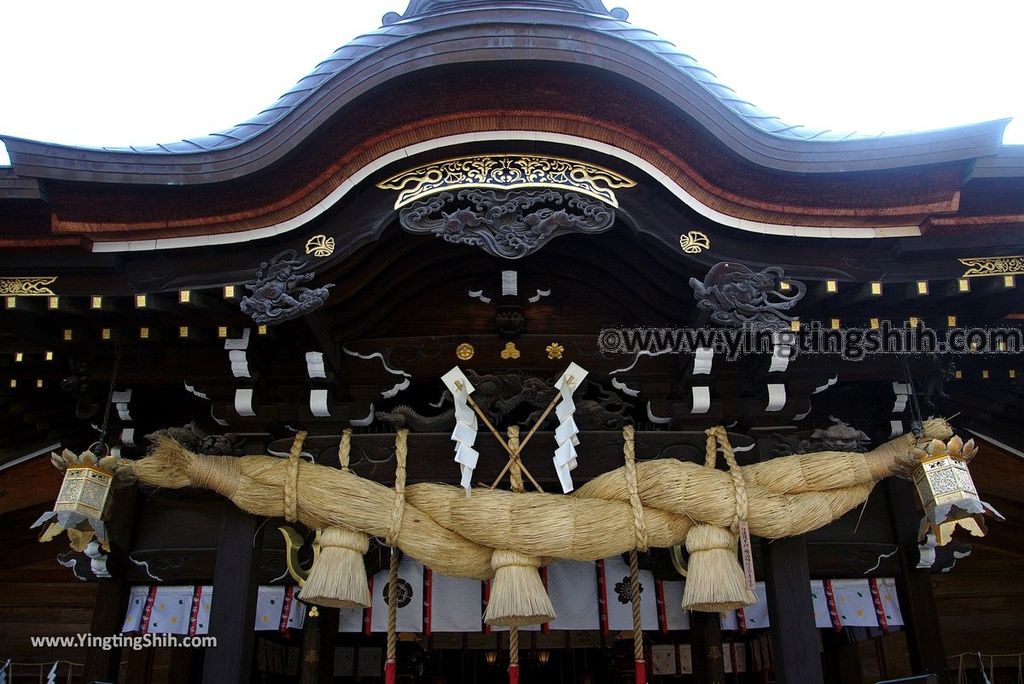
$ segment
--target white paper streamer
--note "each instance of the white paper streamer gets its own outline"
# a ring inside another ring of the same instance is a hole
[[[692,375],[705,375],[710,374],[712,369],[714,356],[714,348],[699,347],[695,353]]]
[[[554,386],[560,395],[560,400],[555,409],[559,424],[555,431],[556,448],[553,459],[556,471],[564,493],[570,493],[574,488],[570,472],[577,467],[577,454],[575,448],[579,443],[578,435],[579,430],[573,418],[576,408],[573,399],[573,394],[582,384],[589,372],[572,362]]]
[[[479,454],[474,448],[478,427],[477,416],[468,403],[470,394],[475,390],[465,375],[457,365],[442,377],[442,381],[452,394],[455,410],[456,424],[451,438],[456,444],[454,460],[460,465],[461,473],[460,485],[464,488],[468,497],[471,493],[473,472],[478,462]]]

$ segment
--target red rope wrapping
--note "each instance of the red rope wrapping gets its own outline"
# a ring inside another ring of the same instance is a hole
[[[198,622],[198,615],[202,598],[202,585],[196,585],[193,592],[192,602],[190,612],[190,616],[188,634],[190,636],[195,636]]]
[[[140,633],[144,634],[148,633],[149,625],[158,587],[156,586],[151,586],[149,590],[146,602],[144,608],[140,624]]]
[[[834,631],[841,632],[843,627],[840,615],[836,604],[832,582],[831,580],[823,580],[823,585],[826,597],[827,606]]]
[[[877,579],[870,577],[869,582],[870,591],[879,626],[885,634],[889,633],[887,620],[884,607],[881,598],[878,586]]]

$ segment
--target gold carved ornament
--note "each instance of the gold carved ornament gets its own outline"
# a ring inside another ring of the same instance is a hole
[[[57,280],[57,276],[46,276],[42,277],[0,277],[0,296],[53,296],[57,294],[48,287]]]
[[[959,260],[966,268],[962,276],[963,278],[993,276],[1024,275],[1024,256],[1001,256],[999,257],[986,257],[960,258]]]
[[[556,157],[514,154],[498,154],[482,156],[467,156],[440,161],[410,169],[378,183],[377,188],[399,191],[394,207],[398,209],[423,197],[446,191],[468,188],[489,188],[503,190],[518,188],[548,188],[575,192],[595,198],[614,207],[619,207],[614,189],[635,187],[634,181],[606,168],[584,162]]]
[[[515,342],[507,342],[504,348],[500,353],[500,357],[504,360],[514,360],[520,358],[521,352],[516,347]]]
[[[552,360],[556,360],[561,359],[566,348],[557,342],[553,342],[545,348],[548,358]]]
[[[320,258],[330,256],[335,251],[335,241],[333,237],[329,237],[325,235],[322,234],[311,237],[305,244],[305,254]]]
[[[705,250],[710,248],[710,241],[707,235],[700,231],[693,230],[680,236],[680,246],[685,254],[697,254]]]

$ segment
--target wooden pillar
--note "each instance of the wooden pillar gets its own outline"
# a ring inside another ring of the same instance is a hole
[[[891,477],[884,482],[893,529],[894,538],[900,549],[899,553],[901,574],[896,579],[897,592],[904,621],[911,667],[914,675],[932,674],[938,677],[940,684],[950,684],[943,640],[929,570],[917,569],[919,528],[921,515],[916,506],[916,495],[912,482],[901,478]]]
[[[138,489],[133,487],[114,490],[111,505],[111,518],[107,523],[109,539],[112,551],[108,558],[107,568],[112,577],[98,579],[90,629],[90,633],[95,637],[120,634],[128,605],[130,588],[124,578],[128,552],[130,552],[138,499]],[[83,673],[83,682],[97,681],[113,682],[117,681],[120,668],[122,649],[116,648],[105,650],[96,648],[87,650]]]
[[[824,681],[819,648],[819,643],[810,588],[810,576],[806,542],[803,535],[761,542],[764,578],[770,621],[770,634],[775,675],[779,684],[820,684]],[[772,440],[761,437],[757,445],[761,460],[768,460],[773,448]]]
[[[226,504],[221,519],[214,576],[209,635],[217,638],[217,645],[206,649],[203,674],[203,684],[249,684],[251,675],[255,637],[254,624],[258,587],[255,562],[262,545],[262,528],[257,517],[242,511],[231,504]]]
[[[692,651],[694,674],[695,681],[701,684],[724,684],[725,678],[720,617],[717,613],[695,612],[690,612],[690,633],[692,641]]]
[[[152,668],[154,656],[156,649],[152,648],[145,648],[140,650],[130,649],[125,649],[125,653],[126,667],[124,681],[125,684],[149,684],[152,679]],[[85,679],[86,683],[91,680]]]
[[[334,663],[339,623],[339,609],[319,607],[320,637],[319,670],[319,684],[331,684],[335,681],[334,672]],[[305,606],[307,613],[309,607]]]
[[[822,684],[823,676],[809,583],[810,579],[806,543],[803,536],[778,539],[762,543],[762,550],[775,672],[779,684]]]
[[[841,634],[830,629],[822,631],[823,652],[823,669],[825,673],[825,681],[829,684],[861,684],[863,677],[857,643],[851,643]]]
[[[320,678],[321,634],[320,618],[307,615],[303,627],[300,667],[300,684],[319,684]]]

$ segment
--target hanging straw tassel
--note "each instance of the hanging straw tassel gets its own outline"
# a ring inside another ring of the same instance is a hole
[[[363,557],[370,545],[367,534],[338,526],[330,526],[322,529],[320,537],[321,548],[300,591],[299,598],[304,602],[329,607],[349,609],[370,607],[371,601]],[[288,494],[297,484],[298,456],[301,448],[300,442],[300,449],[292,448],[286,480],[285,496],[286,504],[286,519],[293,522],[298,503],[289,511],[288,499],[297,500],[296,494]],[[342,471],[349,472],[351,441],[351,429],[346,429],[342,435],[339,447],[339,460]],[[292,476],[293,467],[296,475]]]
[[[513,550],[496,549],[491,556],[491,565],[495,573],[491,588],[491,594],[484,617],[486,624],[513,627],[545,623],[557,617],[538,572],[540,562],[538,558],[528,556]],[[518,452],[519,446],[519,428],[510,427],[508,443],[513,455],[510,476],[513,492],[521,493],[524,489]]]
[[[395,684],[397,672],[397,617],[399,554],[396,544],[401,530],[405,504],[405,487],[408,429],[400,429],[396,436],[395,448],[396,456],[395,502],[392,512],[391,530],[385,542],[391,547],[388,589],[387,648],[385,667],[385,684]]]
[[[639,495],[635,463],[635,431],[633,426],[627,426],[623,429],[625,466],[624,471],[632,514],[637,547],[629,551],[630,577],[630,596],[634,637],[635,684],[646,684],[646,665],[644,655],[643,629],[642,625],[640,585],[638,561],[638,552],[647,552],[649,544],[643,508]]]
[[[756,597],[749,588],[744,573],[737,560],[737,540],[740,524],[747,521],[747,493],[742,473],[737,464],[724,427],[718,426],[706,431],[707,437],[705,466],[713,469],[715,465],[717,445],[720,444],[731,475],[735,502],[735,512],[731,529],[698,524],[687,533],[686,546],[690,556],[682,603],[684,609],[705,612],[722,612],[750,605],[756,602]]]

